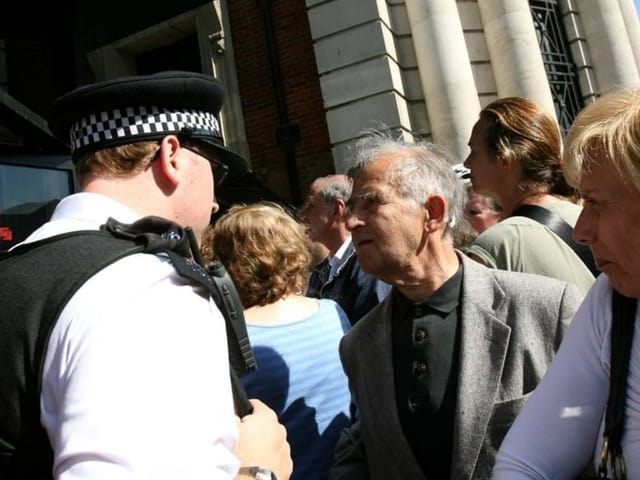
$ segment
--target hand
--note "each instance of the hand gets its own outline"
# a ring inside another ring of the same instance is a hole
[[[290,447],[286,439],[287,433],[285,427],[279,423],[275,412],[258,399],[250,399],[254,412],[242,418],[237,417],[239,433],[239,440],[235,452],[242,466],[259,466],[264,467],[274,472],[278,480],[288,480],[291,474],[293,466],[290,451]]]

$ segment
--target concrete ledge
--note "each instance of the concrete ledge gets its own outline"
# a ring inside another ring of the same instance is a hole
[[[375,21],[381,21],[389,25],[389,19],[386,13],[386,6],[383,0],[368,1],[340,0],[335,0],[327,3],[318,4],[309,9],[308,14],[311,31],[313,39],[320,39],[357,26]],[[306,2],[308,7],[310,2]]]
[[[322,76],[320,80],[326,108],[331,108],[363,98],[392,90],[396,90],[403,94],[403,88],[400,70],[397,64],[387,56],[376,58],[341,69]]]
[[[392,34],[382,22],[376,21],[340,33],[336,35],[319,40],[314,45],[315,54],[319,73],[323,74],[342,67],[384,55],[396,56]]]
[[[327,117],[331,144],[337,144],[358,137],[363,130],[371,128],[400,128],[410,130],[409,112],[405,100],[397,92],[385,92],[327,111]]]

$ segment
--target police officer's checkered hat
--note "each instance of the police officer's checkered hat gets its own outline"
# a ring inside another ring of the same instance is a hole
[[[69,141],[73,160],[76,161],[84,155],[102,149],[135,142],[160,139],[171,134],[208,143],[216,147],[223,162],[229,166],[231,175],[239,174],[248,169],[246,161],[225,147],[219,123],[219,113],[223,103],[224,91],[219,81],[210,76],[194,72],[169,71],[148,75],[125,77],[80,87],[61,97],[55,102],[49,124],[53,133],[65,142]]]

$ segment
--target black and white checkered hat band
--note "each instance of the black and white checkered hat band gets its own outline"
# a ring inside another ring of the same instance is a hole
[[[105,146],[120,144],[138,139],[142,140],[162,137],[166,135],[179,133],[183,129],[197,130],[201,134],[222,140],[217,118],[209,112],[190,109],[186,110],[174,110],[152,106],[140,106],[113,110],[91,115],[83,118],[72,125],[70,135],[72,150],[78,150],[98,145]]]

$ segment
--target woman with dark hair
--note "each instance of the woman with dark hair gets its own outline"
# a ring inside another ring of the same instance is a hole
[[[572,229],[582,209],[578,204],[576,190],[568,185],[562,171],[562,140],[557,122],[538,104],[523,97],[506,97],[492,102],[483,109],[472,131],[469,143],[471,151],[464,164],[470,171],[474,191],[492,197],[502,208],[502,220],[479,235],[467,251],[471,257],[493,268],[541,274],[574,283],[585,294],[594,281],[594,276],[572,247],[546,225],[528,216],[521,207],[528,206],[542,207],[544,213],[553,215]]]

